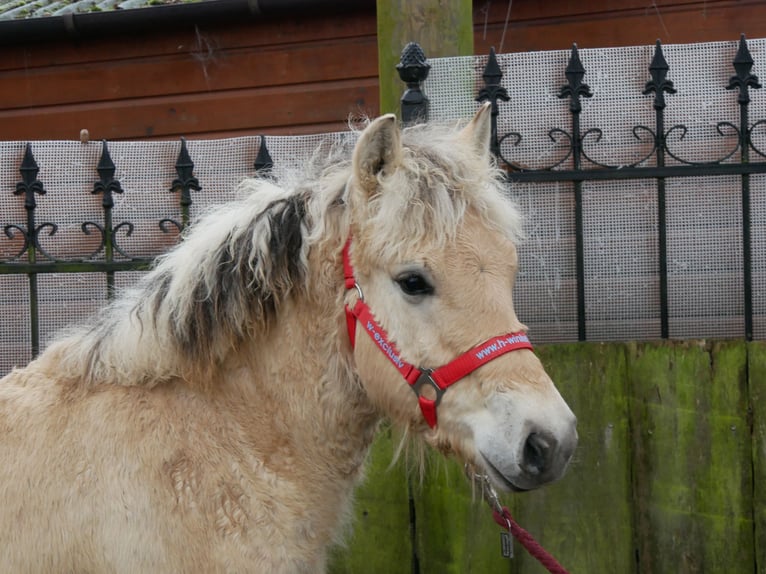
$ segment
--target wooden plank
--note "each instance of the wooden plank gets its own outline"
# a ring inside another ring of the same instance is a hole
[[[484,22],[483,16],[475,18],[475,53],[486,54],[491,46],[504,52],[569,49],[574,41],[581,48],[609,47],[653,44],[658,37],[666,44],[718,41],[735,41],[743,31],[750,39],[766,36],[766,5],[761,2],[741,2],[696,3],[685,6],[666,6],[659,9],[644,6],[633,10],[581,14],[558,18],[546,16],[524,21],[515,20],[513,11],[506,30],[504,14],[495,22]],[[537,4],[548,6],[547,2]]]
[[[759,572],[764,572],[766,568],[766,342],[759,341],[748,343],[748,364],[750,399],[750,404],[752,419],[753,494],[753,509],[755,558]]]
[[[251,135],[267,127],[286,127],[296,125],[337,123],[339,132],[345,128],[349,114],[367,113],[373,116],[378,110],[378,84],[376,79],[362,79],[351,82],[339,82],[310,84],[284,88],[270,88],[142,99],[90,105],[74,105],[23,110],[0,111],[0,139],[8,140],[63,139],[77,139],[82,127],[89,130],[91,139],[119,139],[165,137],[172,135],[199,135],[214,131],[251,129]]]
[[[520,525],[530,532],[570,572],[614,573],[627,574],[634,572],[633,534],[631,514],[630,451],[626,354],[623,344],[578,344],[540,346],[537,351],[544,365],[565,399],[578,417],[579,444],[573,462],[562,480],[539,490],[513,496],[511,510]],[[515,561],[518,573],[544,573],[545,569],[517,543]]]
[[[362,572],[373,574],[385,574],[395,572],[411,572],[412,548],[410,534],[410,515],[407,476],[403,460],[392,466],[394,446],[390,431],[385,431],[378,436],[372,450],[366,469],[367,480],[357,489],[353,514],[353,534],[347,537],[343,545],[331,550],[327,574],[354,574]]]
[[[654,0],[648,7],[645,0],[580,0],[576,3],[569,0],[547,0],[543,2],[525,2],[511,3],[510,21],[554,19],[580,16],[579,17],[599,18],[602,14],[610,14],[634,10],[656,15],[658,11],[662,12],[687,5],[693,6],[700,10],[700,0]],[[479,0],[474,3],[474,21],[479,24],[485,21],[496,23],[504,22],[508,16],[509,2],[488,2]],[[709,7],[718,4],[730,4],[731,0],[708,0],[705,4]]]
[[[632,395],[631,421],[633,436],[635,507],[638,564],[640,573],[753,572],[754,568],[751,449],[746,368],[746,345],[742,341],[708,344],[692,342],[629,344],[629,385]]]
[[[63,66],[56,66],[0,72],[0,104],[4,110],[71,103],[110,101],[179,94],[206,93],[238,89],[248,89],[331,81],[374,78],[377,74],[377,48],[375,37],[298,44],[286,47],[248,48],[211,51],[207,53],[184,53],[165,56]],[[355,58],[346,58],[349,53],[356,54]]]
[[[376,32],[375,13],[374,8],[365,9],[346,14],[336,14],[323,17],[315,14],[310,17],[270,18],[238,23],[208,25],[204,23],[179,30],[163,31],[132,36],[129,42],[121,35],[51,42],[36,41],[21,45],[5,46],[0,51],[0,70],[22,69],[83,63],[110,62],[116,60],[164,55],[203,53],[227,49],[248,47],[291,46],[297,43],[366,36],[374,38]]]
[[[257,135],[310,135],[327,133],[348,130],[348,123],[336,120],[324,123],[317,123],[298,125],[289,125],[266,127],[257,130]],[[198,134],[188,138],[189,140],[196,139],[212,139],[231,138],[247,136],[252,136],[254,132],[253,128],[239,129],[241,130],[234,129],[218,131],[218,130]],[[159,138],[152,139],[176,139],[176,136],[166,136]]]

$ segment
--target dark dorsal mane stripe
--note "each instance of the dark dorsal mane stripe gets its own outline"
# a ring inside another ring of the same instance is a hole
[[[265,325],[274,318],[279,302],[283,300],[293,286],[303,281],[304,269],[301,262],[307,198],[306,194],[297,194],[286,198],[273,201],[250,222],[247,229],[239,231],[235,238],[231,232],[215,250],[210,265],[215,265],[215,277],[211,285],[206,283],[201,273],[195,273],[196,283],[193,288],[193,302],[189,307],[177,309],[172,323],[173,333],[182,350],[197,358],[210,356],[210,342],[221,337],[240,340],[259,325]],[[269,233],[268,250],[252,254],[255,234]],[[169,291],[162,281],[158,286],[165,297]],[[260,267],[264,275],[254,274],[255,267]],[[267,227],[263,226],[263,218],[267,218]]]

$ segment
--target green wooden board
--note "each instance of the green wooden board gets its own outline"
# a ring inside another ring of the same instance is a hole
[[[766,573],[766,342],[753,342],[748,345],[748,366],[750,397],[750,405],[752,416],[752,453],[754,478],[753,483],[753,505],[755,556],[757,567],[756,572]]]
[[[477,573],[509,572],[511,565],[508,560],[502,557],[500,543],[500,529],[493,520],[491,512],[478,491],[473,489],[464,473],[462,464],[438,458],[434,453],[429,462],[429,467],[422,484],[416,483],[413,487],[416,513],[417,555],[421,573],[466,574]]]
[[[695,342],[664,342],[633,344],[576,344],[541,347],[537,350],[547,370],[578,417],[579,447],[566,476],[560,482],[533,492],[504,497],[517,520],[572,573],[644,574],[729,573],[766,572],[766,445],[766,344],[737,342],[707,344]],[[500,557],[499,530],[478,493],[473,493],[460,464],[432,455],[422,484],[413,478],[414,526],[411,522],[407,474],[402,463],[389,470],[392,454],[391,436],[384,432],[375,446],[365,485],[359,490],[355,512],[355,530],[346,547],[333,551],[330,573],[413,572],[413,558],[422,573],[481,573],[543,574],[544,569],[517,544],[512,562]],[[412,526],[416,545],[410,542]]]
[[[372,574],[411,573],[412,552],[408,487],[405,466],[401,460],[392,466],[394,447],[390,431],[383,431],[376,440],[367,465],[366,479],[356,492],[352,524],[353,530],[344,544],[331,550],[328,568],[329,574],[354,574],[361,573]]]
[[[753,539],[751,449],[746,368],[746,344],[739,342],[712,344],[669,343],[630,345],[629,380],[633,399],[631,420],[633,437],[635,518],[637,532],[639,573],[753,572],[754,556]]]
[[[565,568],[574,573],[631,573],[634,564],[630,477],[630,446],[626,381],[626,356],[624,346],[580,343],[540,347],[537,351],[545,367],[565,399],[578,417],[579,444],[573,460],[564,478],[557,483],[532,492],[514,496],[513,513],[519,524],[533,535]],[[518,573],[545,573],[545,569],[516,543]]]

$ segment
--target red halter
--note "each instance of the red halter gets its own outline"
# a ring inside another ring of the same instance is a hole
[[[350,236],[343,249],[343,263],[346,289],[357,289],[359,296],[353,308],[346,305],[346,313],[348,332],[352,347],[355,346],[356,321],[360,321],[365,331],[401,374],[416,394],[423,416],[430,427],[434,428],[437,423],[436,408],[447,388],[486,363],[506,353],[521,349],[533,349],[526,334],[522,332],[516,332],[494,337],[471,349],[445,365],[434,369],[418,368],[402,359],[396,346],[388,340],[388,335],[375,319],[369,307],[364,300],[362,291],[355,279],[349,253],[351,241]],[[435,392],[435,399],[427,399],[421,392],[424,385],[432,387]]]

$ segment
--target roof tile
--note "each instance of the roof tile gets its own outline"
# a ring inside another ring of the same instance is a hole
[[[67,13],[87,13],[151,7],[159,5],[176,4],[198,2],[203,0],[0,0],[0,20],[24,19],[54,16],[60,16]]]

